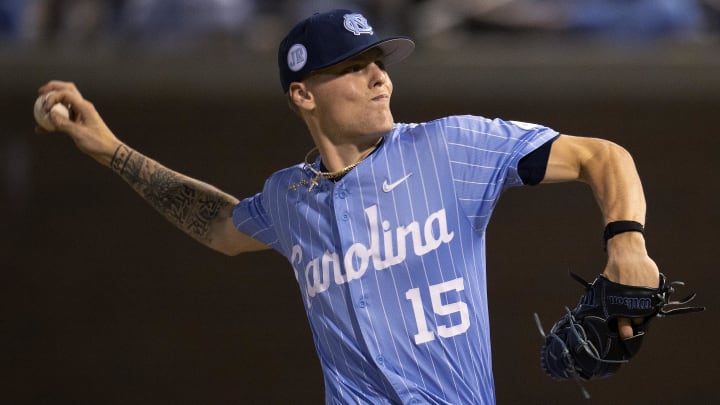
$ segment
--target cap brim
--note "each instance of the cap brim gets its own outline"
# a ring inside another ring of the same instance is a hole
[[[336,59],[329,63],[319,67],[307,73],[309,74],[331,67],[355,56],[359,55],[372,49],[380,49],[383,55],[382,58],[386,66],[400,62],[408,57],[413,51],[415,47],[414,41],[407,37],[398,36],[384,39]]]
[[[393,37],[381,41],[374,46],[369,47],[367,50],[374,48],[378,48],[382,50],[383,54],[383,60],[386,65],[391,65],[402,61],[408,57],[413,51],[415,47],[415,43],[410,38],[404,37]]]

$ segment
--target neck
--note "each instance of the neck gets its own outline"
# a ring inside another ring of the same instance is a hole
[[[336,144],[326,138],[324,142],[316,142],[316,148],[319,153],[324,171],[333,172],[341,171],[352,165],[356,165],[374,151],[383,139],[382,135],[368,137],[356,142],[350,143]]]
[[[373,153],[382,141],[384,137],[380,137],[369,146],[361,149],[356,149],[357,153],[353,161],[346,161],[344,166],[328,166],[325,162],[325,157],[322,156],[322,152],[320,152],[321,158],[320,167],[317,169],[313,168],[312,163],[312,156],[315,151],[319,150],[318,146],[312,149],[305,155],[305,164],[314,172],[319,176],[322,176],[329,179],[336,179],[342,177],[360,163],[368,156]]]

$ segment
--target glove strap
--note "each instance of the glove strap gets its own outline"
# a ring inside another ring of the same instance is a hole
[[[641,223],[634,221],[620,220],[622,221],[614,221],[607,224],[604,230],[604,244],[605,252],[607,249],[607,241],[618,234],[631,231],[635,232],[639,232],[644,235],[644,227]]]

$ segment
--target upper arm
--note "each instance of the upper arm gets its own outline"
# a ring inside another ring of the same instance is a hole
[[[543,183],[571,181],[587,181],[585,177],[586,173],[585,168],[592,158],[614,144],[608,141],[596,138],[589,138],[572,136],[563,134],[559,136],[553,144],[549,156],[545,177]]]

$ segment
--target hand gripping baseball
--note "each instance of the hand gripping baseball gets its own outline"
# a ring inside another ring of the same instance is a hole
[[[541,366],[548,375],[557,379],[589,380],[595,377],[606,377],[615,373],[623,363],[628,362],[639,350],[650,321],[654,318],[691,312],[703,311],[705,307],[677,307],[690,301],[695,297],[695,293],[678,301],[673,301],[669,298],[674,292],[676,286],[684,285],[683,281],[669,282],[661,272],[659,286],[655,288],[631,286],[616,283],[600,275],[591,284],[571,272],[572,277],[585,286],[585,291],[576,307],[572,310],[566,308],[565,314],[556,322],[548,333],[544,332],[537,313],[534,316],[541,334],[544,338],[544,344],[541,350]],[[632,337],[621,340],[617,327],[617,318],[640,319],[634,324]],[[583,389],[584,394],[588,397],[587,392]]]
[[[83,153],[87,154],[102,164],[109,166],[113,154],[120,142],[109,129],[95,109],[92,103],[84,99],[73,83],[57,81],[52,81],[42,86],[38,91],[40,96],[44,98],[43,106],[46,110],[53,127],[60,132],[66,133]],[[71,113],[69,118],[50,110],[57,103],[69,106]],[[47,132],[39,127],[36,132]]]

